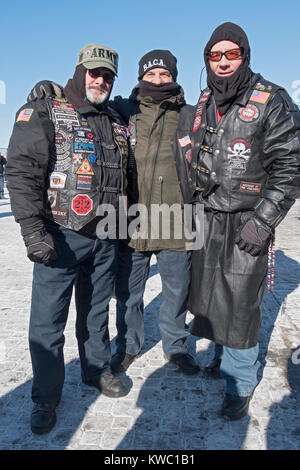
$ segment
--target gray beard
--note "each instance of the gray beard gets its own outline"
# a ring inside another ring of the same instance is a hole
[[[100,94],[96,96],[98,97],[94,97],[93,91],[86,87],[86,96],[90,103],[94,104],[99,105],[105,102],[109,97],[109,92],[103,92],[103,94]]]

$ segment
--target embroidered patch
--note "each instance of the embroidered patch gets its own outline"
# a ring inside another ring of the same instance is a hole
[[[72,136],[68,136],[67,132],[62,131],[55,133],[55,147],[57,155],[61,155],[62,154],[71,149],[71,144]]]
[[[238,170],[245,171],[247,162],[251,155],[251,151],[248,143],[246,140],[238,138],[233,141],[228,148],[228,153],[230,168],[233,170]]]
[[[58,191],[52,189],[47,191],[48,197],[48,202],[50,206],[50,207],[46,208],[46,211],[50,214],[51,214],[54,219],[67,220],[68,218],[68,210],[64,208],[59,207],[59,202],[60,198],[59,197],[60,195]]]
[[[211,90],[206,90],[201,93],[201,94],[197,105],[193,127],[193,132],[196,132],[199,128],[201,124],[202,120],[202,115],[204,107],[209,98],[211,94]]]
[[[78,140],[80,139],[78,138],[79,139],[74,142],[74,152],[77,153],[93,153],[95,149],[95,148],[94,144],[90,142],[86,139],[86,141],[84,141],[85,139]]]
[[[252,105],[248,105],[244,108],[242,108],[239,112],[239,117],[242,121],[247,122],[252,122],[258,119],[259,115],[259,109],[254,104]]]
[[[65,186],[67,176],[65,173],[59,172],[54,172],[49,175],[50,184],[50,188],[52,188],[63,189]]]
[[[59,201],[59,195],[58,191],[54,190],[48,190],[47,193],[48,201],[51,208],[56,207]]]
[[[185,154],[185,158],[190,162],[191,162],[191,158],[192,150],[190,149],[191,150],[187,150],[187,152]]]
[[[17,119],[16,122],[23,121],[28,122],[30,119],[32,115],[34,110],[32,109],[23,109],[19,114]]]
[[[192,143],[191,142],[191,141],[189,136],[185,136],[182,138],[178,139],[179,143],[181,147],[184,147]]]
[[[196,116],[195,120],[194,121],[193,128],[193,132],[196,132],[200,126],[201,124],[202,119],[201,116]]]
[[[78,215],[86,215],[92,211],[93,207],[93,203],[92,199],[88,196],[83,194],[79,194],[74,198],[72,200],[72,210]]]
[[[94,163],[96,162],[96,156],[93,154],[89,155],[88,158],[89,162]]]
[[[261,185],[260,183],[246,182],[241,182],[240,185],[240,191],[244,192],[253,193],[260,193],[261,189]]]
[[[94,173],[90,164],[87,158],[85,158],[85,159],[79,168],[76,172],[76,174],[90,175],[94,175]]]
[[[52,108],[54,121],[55,121],[58,126],[62,125],[66,125],[66,126],[71,129],[73,125],[74,126],[78,126],[79,124],[78,116],[76,111],[71,107],[72,108],[61,108],[59,105],[58,107],[54,107]]]
[[[82,164],[83,156],[82,154],[73,154],[73,161],[78,164]]]
[[[264,92],[258,90],[254,90],[249,100],[252,101],[258,102],[264,104],[266,103],[270,95],[270,93]]]
[[[91,189],[92,181],[92,177],[90,176],[82,175],[78,175],[77,177],[76,188],[78,189],[89,190]]]

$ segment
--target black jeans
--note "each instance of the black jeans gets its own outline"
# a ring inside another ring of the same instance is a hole
[[[93,240],[67,229],[50,225],[46,228],[52,235],[59,252],[59,258],[49,266],[35,263],[33,277],[31,312],[29,332],[30,351],[32,360],[33,376],[32,398],[34,402],[43,403],[60,400],[65,374],[63,348],[65,339],[64,334],[73,288],[75,286],[75,298],[77,315],[76,324],[76,334],[81,364],[82,377],[85,382],[110,372],[110,345],[108,327],[108,310],[115,280],[116,264],[116,240]]]

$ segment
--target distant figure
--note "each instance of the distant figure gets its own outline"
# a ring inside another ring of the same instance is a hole
[[[0,153],[0,199],[5,199],[4,194],[4,166],[6,165],[7,161],[5,157]]]

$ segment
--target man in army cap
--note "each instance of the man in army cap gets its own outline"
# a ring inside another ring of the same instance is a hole
[[[121,380],[112,374],[110,366],[111,357],[108,328],[108,306],[112,295],[115,278],[116,252],[116,240],[96,238],[96,227],[99,220],[97,209],[102,204],[112,204],[117,207],[119,197],[125,189],[126,183],[125,175],[128,153],[126,128],[118,114],[107,105],[118,67],[118,54],[106,46],[91,44],[83,48],[80,52],[74,75],[63,89],[55,85],[51,96],[42,93],[42,86],[36,88],[41,92],[37,100],[25,104],[18,112],[8,150],[7,178],[13,214],[20,225],[29,260],[34,261],[33,284],[29,336],[33,373],[31,429],[35,433],[41,434],[50,431],[56,421],[55,409],[61,397],[65,374],[63,352],[64,332],[74,285],[77,315],[76,329],[83,383],[97,387],[105,396],[120,397],[128,393]]]

